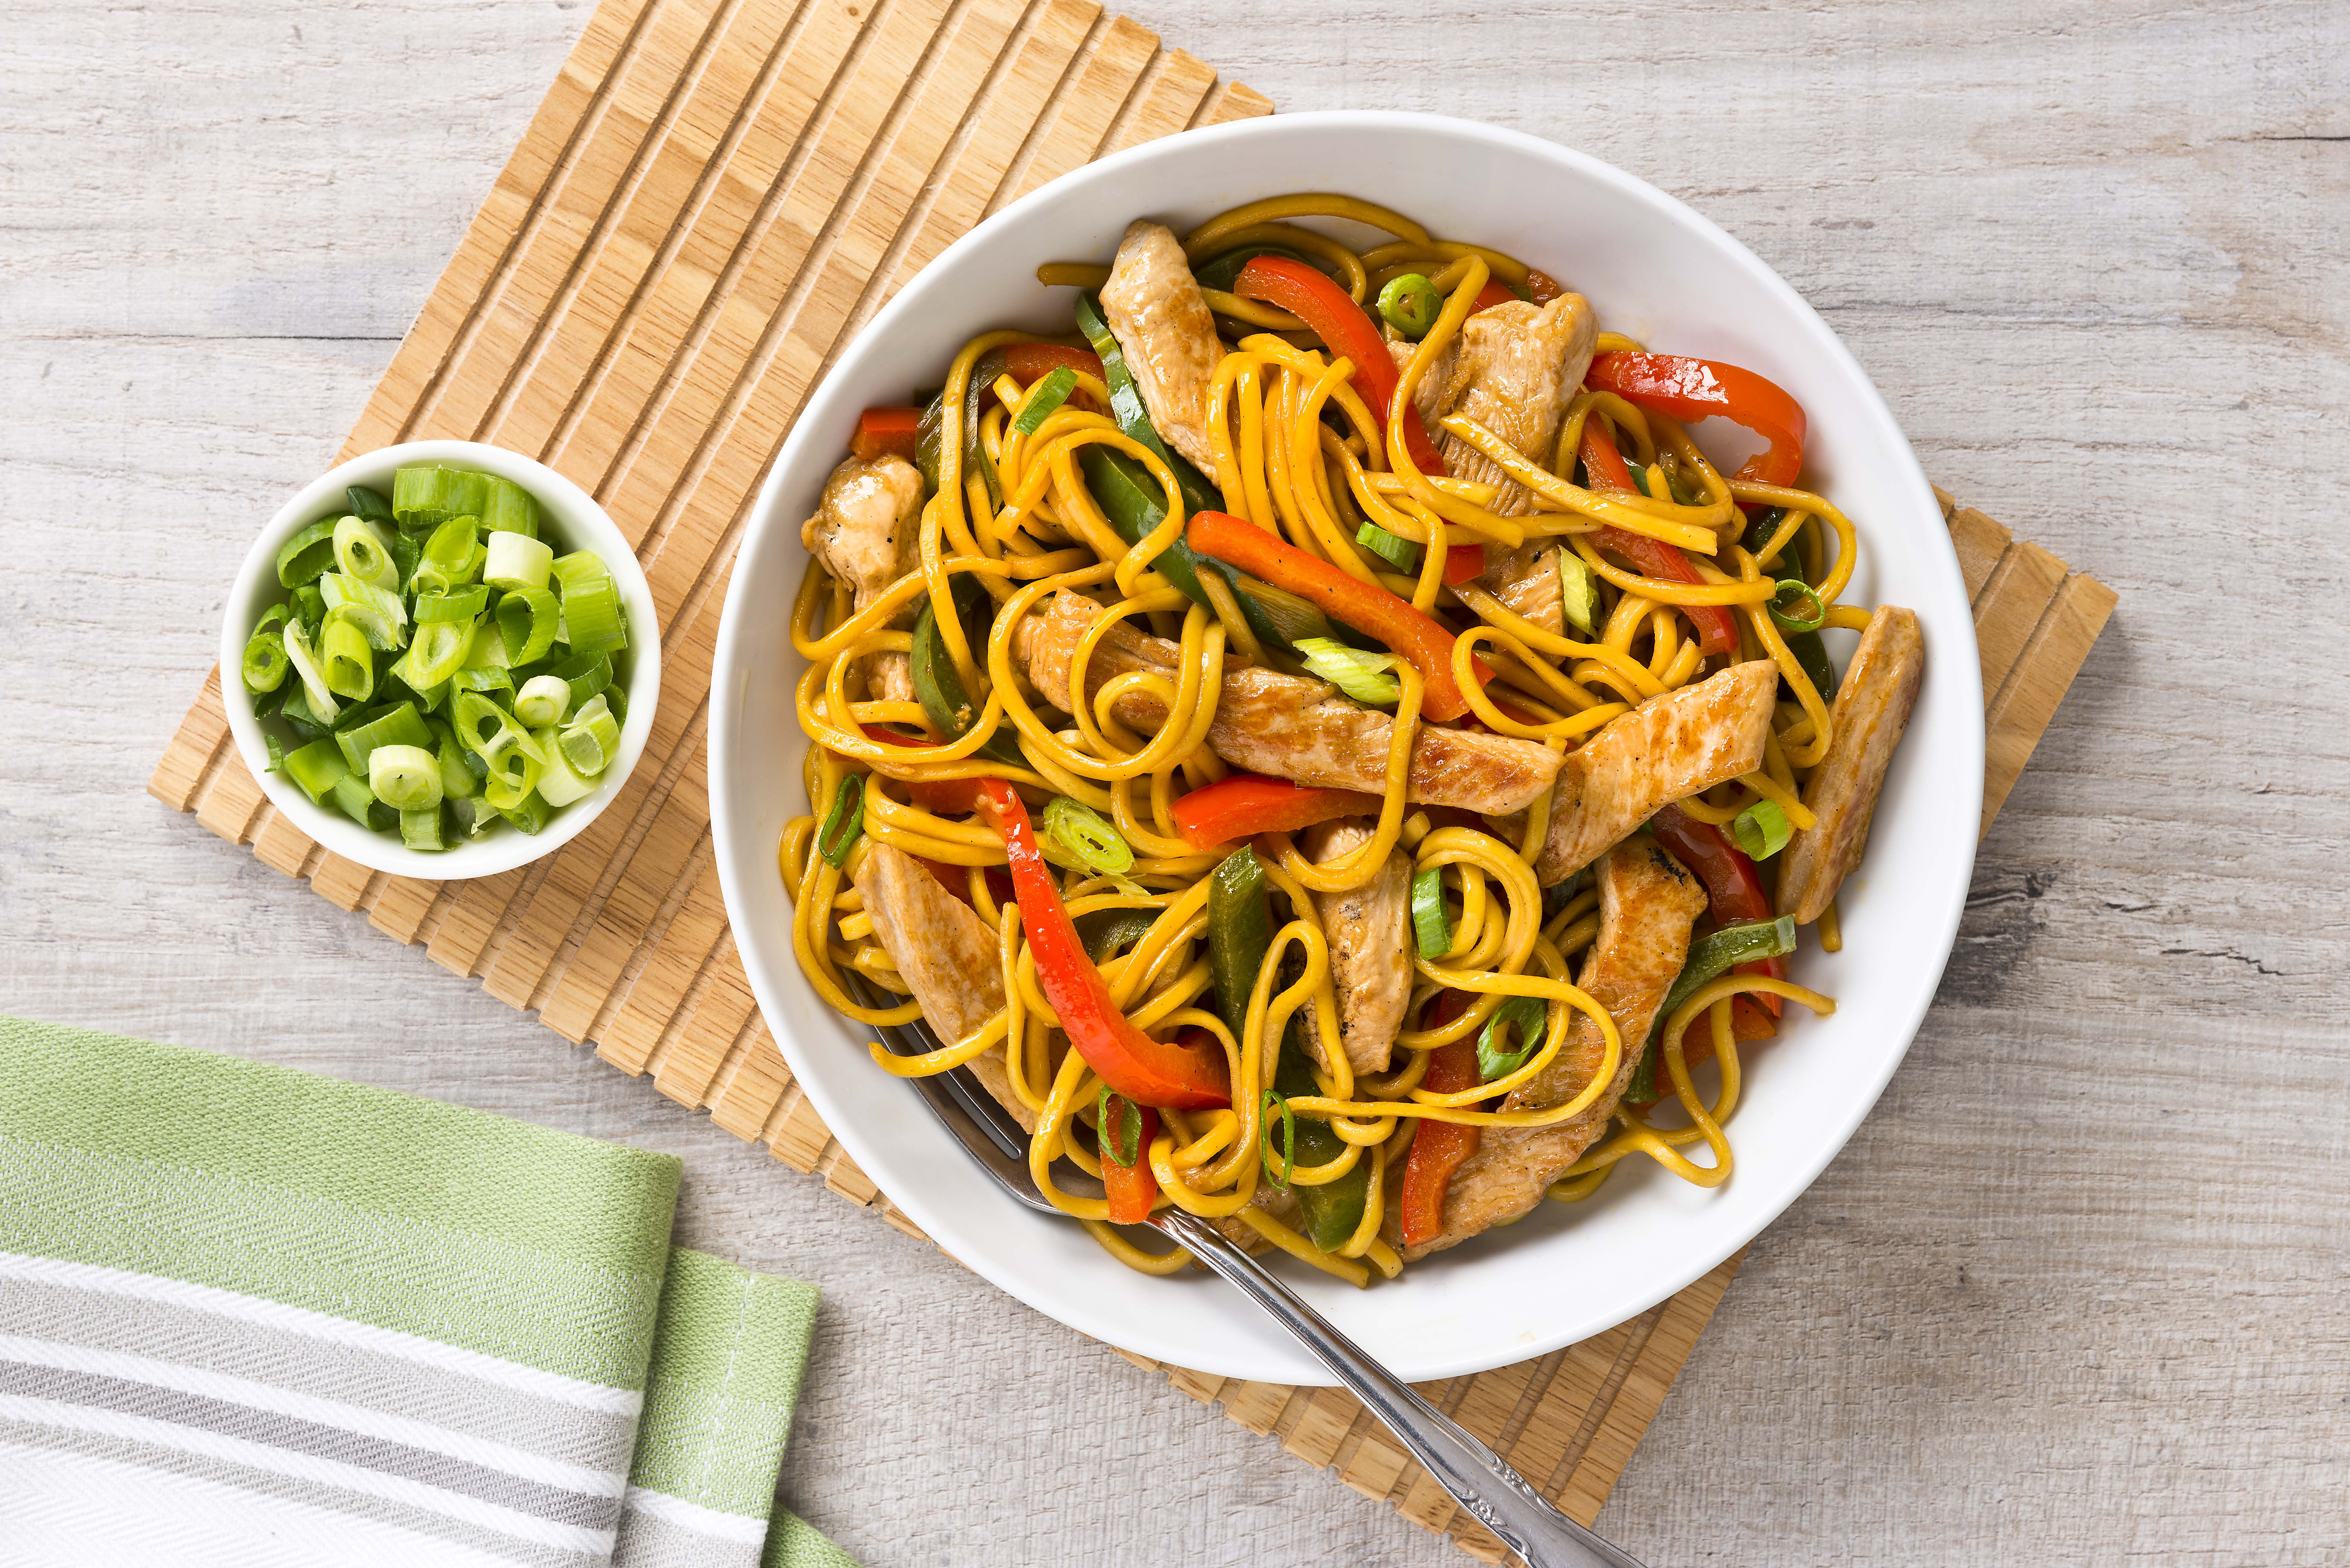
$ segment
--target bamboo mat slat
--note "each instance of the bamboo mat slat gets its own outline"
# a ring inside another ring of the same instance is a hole
[[[448,885],[376,874],[320,848],[274,811],[234,751],[213,670],[152,774],[151,794],[375,927],[632,1074],[918,1239],[921,1233],[847,1157],[794,1081],[759,1013],[731,937],[711,857],[703,730],[716,625],[738,539],[765,469],[807,390],[871,314],[954,238],[1010,201],[1101,154],[1197,126],[1271,113],[1267,99],[1090,0],[602,0],[343,446],[346,457],[402,440],[458,436],[534,454],[597,495],[644,561],[664,631],[664,688],[646,754],[619,800],[579,837],[536,867]],[[1631,1323],[1538,1359],[1424,1389],[1581,1520],[1594,1518],[1736,1270],[1737,1258]],[[2114,605],[2113,594],[1991,519],[1941,498],[1974,605],[1990,730],[1986,831]],[[1137,1360],[1176,1387],[1486,1562],[1503,1553],[1344,1391],[1232,1382]]]

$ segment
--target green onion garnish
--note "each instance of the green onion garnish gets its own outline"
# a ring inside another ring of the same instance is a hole
[[[368,779],[370,791],[385,804],[403,812],[421,811],[439,805],[443,792],[438,760],[433,753],[422,747],[410,744],[386,744],[374,747],[368,756]]]
[[[407,467],[396,471],[390,507],[401,529],[422,532],[459,515],[479,518],[487,507],[490,477],[482,473],[435,467]]]
[[[343,572],[325,573],[317,580],[331,621],[339,618],[352,623],[363,632],[370,648],[391,651],[404,647],[408,639],[408,615],[400,595]]]
[[[328,689],[337,695],[364,703],[371,695],[374,683],[374,663],[370,639],[359,625],[352,619],[335,615],[328,620],[319,642],[320,661]]]
[[[1443,897],[1441,867],[1430,867],[1415,874],[1411,885],[1410,909],[1417,948],[1420,958],[1432,963],[1447,956],[1453,945],[1453,935]]]
[[[389,499],[372,488],[362,486],[348,486],[346,492],[348,512],[368,520],[383,524],[394,524],[395,519]]]
[[[1122,1168],[1132,1168],[1141,1158],[1141,1114],[1134,1103],[1112,1093],[1106,1082],[1098,1093],[1097,1129],[1101,1158]]]
[[[1422,337],[1434,326],[1445,301],[1430,278],[1420,274],[1409,273],[1390,280],[1379,292],[1376,304],[1382,317],[1400,335],[1415,341]]]
[[[298,531],[280,550],[277,559],[277,574],[282,587],[291,589],[308,583],[335,566],[335,519],[323,519]]]
[[[539,540],[516,531],[492,532],[487,540],[483,579],[488,586],[505,591],[546,588],[554,557],[551,549]]]
[[[1825,622],[1827,611],[1814,589],[1798,578],[1779,579],[1768,607],[1772,619],[1783,632],[1799,633],[1817,631]]]
[[[610,573],[591,552],[578,551],[552,561],[550,572],[560,589],[566,639],[575,650],[619,650],[628,646],[624,611]]]
[[[333,534],[335,562],[340,573],[364,581],[380,589],[397,589],[400,580],[387,541],[369,522],[356,515],[348,515],[336,522]]]
[[[500,816],[525,835],[535,835],[543,830],[552,814],[550,804],[534,789],[525,792],[511,805],[499,805],[492,803]]]
[[[488,494],[485,506],[480,515],[484,530],[492,533],[510,531],[536,540],[539,531],[540,512],[536,500],[519,485],[502,477],[491,476],[488,480]]]
[[[577,716],[584,712],[587,703],[611,687],[612,670],[609,655],[600,650],[593,650],[558,661],[548,672],[567,680],[571,689],[567,711]]]
[[[420,625],[440,622],[463,622],[470,625],[488,608],[490,590],[485,587],[474,586],[446,594],[417,593],[412,605],[413,618]]]
[[[437,525],[426,539],[407,583],[411,593],[443,595],[477,581],[487,556],[480,543],[476,519],[464,515]]]
[[[495,618],[499,634],[504,645],[506,665],[511,668],[530,664],[546,656],[556,641],[564,616],[556,596],[543,588],[525,587],[505,592],[498,602]]]
[[[1389,672],[1398,661],[1392,653],[1373,653],[1326,638],[1304,638],[1293,642],[1309,673],[1332,683],[1347,696],[1368,706],[1392,705],[1400,700],[1401,683]]]
[[[1792,826],[1783,808],[1774,801],[1761,799],[1742,812],[1731,823],[1732,836],[1740,847],[1752,858],[1759,861],[1773,856],[1785,846],[1792,836]]]
[[[619,722],[611,715],[606,698],[599,694],[582,705],[563,726],[558,740],[564,758],[577,774],[591,778],[604,773],[617,753],[619,732]]]
[[[292,666],[282,631],[265,626],[249,639],[241,659],[241,677],[247,690],[256,695],[276,691],[283,684]]]
[[[335,740],[352,772],[366,773],[374,750],[384,746],[429,747],[433,743],[432,734],[412,703],[402,702],[395,706],[351,715],[358,722],[336,733]]]
[[[535,732],[560,722],[569,701],[570,687],[568,681],[553,675],[539,675],[528,680],[519,691],[513,703],[513,712],[521,723]]]
[[[534,731],[534,737],[547,760],[536,782],[537,792],[551,808],[567,805],[593,792],[595,781],[572,765],[561,745],[560,732],[551,725]]]
[[[844,866],[861,832],[863,775],[852,774],[844,780],[837,792],[829,814],[817,837],[816,847],[823,858],[837,869]]]
[[[1477,1053],[1481,1080],[1490,1083],[1517,1069],[1541,1047],[1548,1009],[1541,999],[1513,995],[1503,1002],[1490,1016],[1479,1038]],[[1515,1029],[1519,1044],[1516,1051],[1505,1052],[1502,1047],[1509,1030]]]
[[[338,746],[333,739],[322,739],[307,744],[286,755],[284,771],[286,775],[317,804],[323,805],[339,781],[352,771]]]
[[[1045,805],[1039,827],[1047,850],[1057,847],[1076,867],[1097,874],[1120,875],[1131,869],[1134,860],[1133,850],[1113,826],[1092,808],[1070,797],[1056,795]]]
[[[1586,636],[1596,635],[1599,603],[1596,576],[1574,550],[1563,548],[1555,553],[1560,583],[1562,612],[1566,621]]]
[[[1733,966],[1791,954],[1796,944],[1796,928],[1792,917],[1783,916],[1772,920],[1745,922],[1722,927],[1691,942],[1684,966],[1656,1013],[1650,1040],[1660,1038],[1665,1023],[1690,996]],[[1647,1103],[1659,1097],[1659,1050],[1645,1050],[1627,1089],[1626,1099],[1632,1104]]]
[[[448,847],[442,831],[442,815],[437,802],[432,806],[400,812],[400,831],[403,845],[411,850],[439,852]]]
[[[1261,1106],[1260,1153],[1268,1185],[1276,1191],[1287,1191],[1295,1165],[1296,1127],[1295,1115],[1286,1098],[1268,1087],[1263,1093]],[[1279,1115],[1284,1134],[1282,1163],[1276,1173],[1272,1150],[1273,1116]]]
[[[1403,538],[1373,523],[1366,522],[1358,530],[1356,539],[1357,544],[1370,551],[1399,572],[1410,573],[1419,567],[1420,546],[1416,543]]]
[[[1066,366],[1055,368],[1037,382],[1012,427],[1020,435],[1032,435],[1049,415],[1062,406],[1076,389],[1076,374]]]

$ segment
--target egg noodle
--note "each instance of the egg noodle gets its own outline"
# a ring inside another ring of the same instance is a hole
[[[944,1072],[1000,1048],[1014,1094],[1034,1117],[1029,1162],[1040,1189],[1131,1268],[1171,1273],[1188,1254],[1149,1251],[1107,1222],[1106,1200],[1059,1185],[1057,1161],[1099,1175],[1098,1076],[1059,1033],[1014,902],[1000,899],[1005,841],[986,823],[924,810],[908,786],[1000,777],[1035,804],[1065,795],[1107,816],[1135,853],[1123,876],[1066,869],[1058,880],[1069,916],[1144,910],[1148,932],[1098,966],[1116,1008],[1153,1038],[1201,1030],[1222,1047],[1233,1089],[1230,1109],[1163,1110],[1147,1157],[1165,1204],[1242,1225],[1308,1264],[1360,1285],[1403,1266],[1382,1230],[1417,1126],[1544,1127],[1584,1115],[1640,1044],[1573,981],[1573,966],[1599,933],[1598,890],[1586,876],[1546,897],[1534,868],[1548,826],[1548,791],[1515,834],[1438,821],[1405,796],[1428,675],[1402,659],[1382,798],[1369,841],[1332,861],[1310,863],[1285,832],[1258,838],[1274,899],[1273,943],[1236,1036],[1214,1005],[1208,953],[1209,876],[1232,846],[1201,854],[1176,830],[1173,805],[1229,772],[1206,742],[1225,670],[1271,657],[1221,578],[1200,572],[1209,605],[1186,597],[1152,565],[1182,534],[1186,507],[1176,472],[1110,418],[1111,390],[1088,373],[1042,421],[1021,419],[1040,387],[1003,374],[980,389],[977,452],[993,472],[966,472],[964,408],[983,356],[1008,345],[1063,340],[998,330],[966,342],[946,372],[936,490],[920,510],[918,566],[865,607],[814,558],[791,612],[809,811],[784,829],[779,856],[801,968],[829,1006],[868,1024],[905,1024],[920,1015],[851,877],[877,843],[959,872],[972,909],[995,934],[1005,1004],[978,1032],[919,1058],[872,1051],[881,1068],[906,1077]],[[1495,487],[1420,472],[1402,433],[1416,389],[1494,280],[1513,291],[1557,286],[1499,251],[1435,238],[1409,219],[1363,200],[1310,194],[1259,201],[1222,214],[1182,238],[1195,269],[1241,246],[1277,245],[1319,263],[1361,305],[1407,272],[1428,276],[1444,305],[1401,372],[1384,422],[1300,320],[1259,301],[1206,291],[1227,340],[1210,390],[1211,481],[1226,510],[1365,583],[1381,585],[1456,631],[1450,673],[1483,728],[1565,753],[1642,703],[1744,659],[1770,659],[1783,680],[1761,770],[1678,804],[1690,818],[1727,826],[1761,800],[1809,827],[1803,788],[1831,742],[1829,704],[1769,614],[1775,577],[1800,567],[1833,627],[1863,624],[1838,602],[1857,560],[1853,524],[1818,493],[1724,477],[1675,421],[1607,391],[1576,390],[1544,466],[1469,419],[1438,421],[1534,493],[1531,515],[1494,514]],[[1649,1107],[1617,1106],[1615,1129],[1549,1189],[1562,1201],[1588,1199],[1627,1157],[1644,1156],[1700,1187],[1727,1180],[1742,1077],[1732,999],[1757,994],[1830,1011],[1828,998],[1781,979],[1731,971],[1697,990],[1663,1023],[1659,1083],[1680,1115],[1666,1127]],[[1441,867],[1454,940],[1440,959],[1413,955],[1414,985],[1391,1072],[1357,1075],[1341,1045],[1329,940],[1310,895],[1365,887],[1399,845],[1418,872]],[[1325,1120],[1345,1147],[1336,1159],[1286,1170],[1288,1183],[1312,1188],[1370,1166],[1364,1214],[1349,1238],[1327,1252],[1253,1200],[1280,1162],[1284,1106],[1265,1094],[1293,1018],[1320,1044],[1315,1094],[1287,1098],[1287,1116]],[[1105,607],[1076,648],[1077,670],[1114,628],[1129,624],[1180,645],[1174,670],[1118,673],[1063,722],[1014,662],[1014,628],[1058,591],[1077,590]],[[1445,585],[1446,545],[1510,547],[1553,539],[1599,579],[1593,634],[1555,633],[1521,618],[1475,581]],[[960,737],[941,733],[917,701],[876,700],[865,688],[865,661],[913,646],[901,623],[925,601],[977,718]],[[1448,1094],[1422,1083],[1436,1048],[1472,1036],[1513,997],[1536,998],[1546,1018],[1539,1049],[1505,1077]],[[1092,445],[1138,462],[1164,496],[1164,522],[1129,545],[1089,492],[1078,459]],[[1481,1109],[1547,1070],[1580,1013],[1605,1036],[1605,1061],[1580,1093],[1544,1110]],[[1604,556],[1589,536],[1605,524],[1692,550],[1698,583],[1643,576]],[[1575,482],[1586,422],[1613,439],[1642,493],[1602,492]],[[839,867],[815,852],[819,828],[851,780],[862,780],[862,836]],[[976,642],[953,604],[956,576],[972,576],[993,603],[993,630]],[[1356,542],[1366,522],[1422,546],[1409,575]],[[1707,657],[1688,609],[1727,607],[1739,646]],[[1693,1080],[1682,1033],[1707,1024],[1720,1080],[1710,1100]],[[1139,691],[1166,710],[1156,733],[1136,734],[1114,714],[1116,699]],[[1339,220],[1390,237],[1360,252],[1295,219]],[[1772,535],[1750,551],[1742,505],[1783,509]],[[1098,287],[1106,268],[1055,265],[1040,278]],[[847,974],[899,1001],[875,1008],[850,994]],[[1016,739],[1025,766],[981,753],[1005,735]],[[1461,1012],[1425,1009],[1444,991],[1465,993]],[[1602,332],[1598,350],[1641,350],[1630,338]],[[932,743],[893,744],[887,725]]]

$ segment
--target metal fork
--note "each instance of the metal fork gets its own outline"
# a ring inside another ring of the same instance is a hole
[[[1150,1222],[1281,1324],[1387,1427],[1456,1501],[1534,1568],[1641,1568],[1636,1559],[1559,1511],[1496,1452],[1434,1407],[1325,1319],[1265,1268],[1206,1222],[1180,1210],[1167,1210]],[[1062,1214],[1039,1193],[1027,1165],[1027,1136],[966,1070],[910,1080],[945,1128],[1014,1200],[1049,1216]],[[908,1027],[877,1026],[889,1050],[904,1056],[938,1048],[934,1036],[919,1022]],[[849,976],[863,1002],[872,1000],[857,977]]]

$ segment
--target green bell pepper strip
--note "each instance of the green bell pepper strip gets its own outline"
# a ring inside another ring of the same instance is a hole
[[[1649,1046],[1643,1054],[1625,1096],[1626,1102],[1638,1105],[1656,1100],[1659,1092],[1658,1044],[1667,1021],[1699,990],[1737,965],[1786,955],[1794,951],[1797,941],[1793,917],[1783,916],[1772,920],[1745,922],[1722,927],[1692,942],[1683,968],[1657,1012]]]
[[[1324,1252],[1336,1252],[1359,1227],[1367,1200],[1369,1177],[1378,1161],[1377,1151],[1367,1148],[1353,1169],[1330,1183],[1292,1187],[1300,1205],[1304,1233]],[[1317,1167],[1340,1158],[1347,1146],[1325,1120],[1298,1116],[1295,1119],[1295,1160],[1297,1167]],[[1276,1066],[1274,1091],[1283,1100],[1316,1096],[1321,1092],[1315,1080],[1311,1060],[1298,1044],[1294,1022]]]
[[[1187,514],[1220,507],[1222,502],[1207,479],[1188,461],[1171,451],[1154,427],[1118,342],[1107,326],[1097,296],[1082,291],[1076,296],[1075,310],[1077,326],[1101,359],[1111,402],[1111,416],[1122,433],[1163,459],[1174,472]]]
[[[1074,923],[1089,958],[1098,966],[1146,935],[1157,920],[1157,909],[1099,909],[1076,919]]]
[[[933,607],[927,599],[916,624],[910,658],[910,671],[916,696],[931,723],[951,741],[970,732],[979,715],[962,687],[936,622]],[[1014,765],[1028,765],[1008,723],[1000,727],[976,754]],[[985,622],[974,633],[970,617],[964,616],[966,636],[973,649],[985,647]],[[959,576],[952,581],[960,611],[963,585],[970,583],[983,599],[985,593],[970,576]]]

